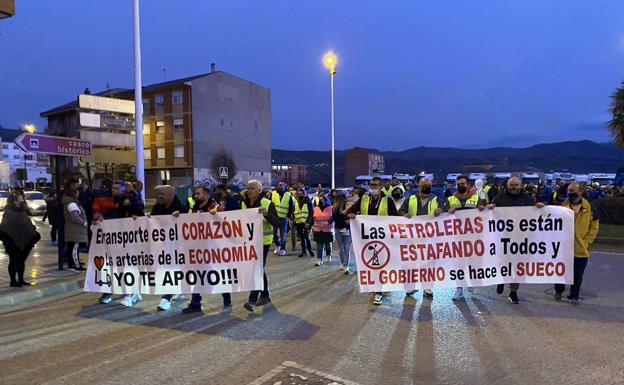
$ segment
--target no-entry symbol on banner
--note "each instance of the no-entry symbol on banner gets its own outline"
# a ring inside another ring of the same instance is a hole
[[[382,269],[389,263],[390,259],[390,251],[387,245],[382,242],[378,241],[370,241],[363,246],[361,253],[361,257],[363,262],[369,269],[376,270]]]

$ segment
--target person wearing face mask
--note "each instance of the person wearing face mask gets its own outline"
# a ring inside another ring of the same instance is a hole
[[[568,298],[571,304],[578,305],[580,290],[585,269],[587,265],[589,256],[589,247],[594,241],[599,230],[598,212],[592,209],[591,204],[581,196],[581,184],[574,182],[568,186],[567,193],[567,198],[561,205],[574,211],[574,283],[570,288],[570,292]],[[565,284],[555,284],[555,290],[554,299],[560,302],[565,288]]]
[[[358,215],[369,215],[392,216],[397,216],[398,213],[394,204],[389,204],[388,197],[382,196],[380,192],[381,178],[374,176],[369,183],[369,191],[359,200],[360,204],[355,204],[348,209],[347,212],[349,219],[354,219]],[[373,304],[377,305],[381,305],[383,300],[383,293],[379,292],[374,294]]]
[[[459,210],[462,210],[479,208],[479,210],[483,210],[485,206],[479,204],[479,198],[477,194],[470,194],[470,186],[468,177],[464,175],[458,175],[456,181],[457,191],[446,199],[445,204],[448,213],[452,214]],[[463,287],[457,287],[452,299],[455,300],[460,300],[464,299]],[[468,288],[468,292],[472,292],[472,288]]]
[[[409,197],[409,199],[405,200],[398,211],[399,215],[409,218],[420,215],[439,216],[443,210],[443,206],[439,204],[436,196],[432,194],[432,182],[426,178],[422,178],[419,182],[419,186],[418,193]],[[431,289],[423,289],[423,296],[426,298],[433,299],[433,293]],[[405,293],[409,295],[415,294],[416,290]]]
[[[530,195],[523,191],[522,182],[516,175],[507,181],[506,189],[500,194],[496,196],[492,204],[487,207],[493,209],[496,207],[502,207],[535,206],[539,208],[544,208],[544,203],[536,203],[535,199]],[[519,287],[519,283],[513,283],[509,285],[510,291],[508,299],[510,303],[515,304],[519,303],[518,295],[517,294]],[[496,290],[498,294],[502,294],[504,291],[504,284],[498,284]]]
[[[274,204],[281,222],[276,226],[274,226],[274,241],[276,245],[275,255],[278,253],[282,256],[286,255],[286,241],[288,225],[288,220],[292,215],[294,211],[294,201],[291,195],[287,190],[285,183],[280,181],[277,185],[271,196],[271,200]]]
[[[402,186],[397,186],[392,189],[391,193],[391,197],[392,201],[394,204],[397,211],[398,213],[398,210],[403,204],[405,200],[404,191]]]
[[[215,199],[209,196],[209,191],[204,185],[195,186],[193,197],[194,205],[191,209],[191,213],[209,213],[214,215],[219,211],[221,207]],[[198,293],[193,293],[191,299],[191,301],[187,308],[183,309],[182,313],[188,314],[202,311],[201,302],[203,297]],[[231,297],[230,293],[222,293],[224,309],[229,309],[231,306]]]

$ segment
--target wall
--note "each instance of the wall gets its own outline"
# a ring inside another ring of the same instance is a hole
[[[270,90],[222,72],[216,72],[192,81],[192,107],[193,157],[195,169],[209,169],[216,153],[223,150],[229,152],[243,176],[246,171],[270,180],[271,166],[271,97]]]

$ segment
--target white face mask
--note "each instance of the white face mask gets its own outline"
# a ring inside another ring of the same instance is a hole
[[[370,194],[375,196],[378,195],[379,191],[379,189],[369,189],[369,192]]]

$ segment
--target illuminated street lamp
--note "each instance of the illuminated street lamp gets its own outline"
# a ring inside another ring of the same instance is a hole
[[[323,60],[325,65],[329,70],[330,79],[331,103],[331,188],[334,189],[335,187],[335,143],[334,132],[335,128],[334,109],[334,76],[336,72],[336,68],[337,60],[335,55],[331,51],[325,55]]]
[[[31,134],[33,134],[36,130],[36,128],[34,124],[26,124],[22,127],[23,129],[23,130]]]

